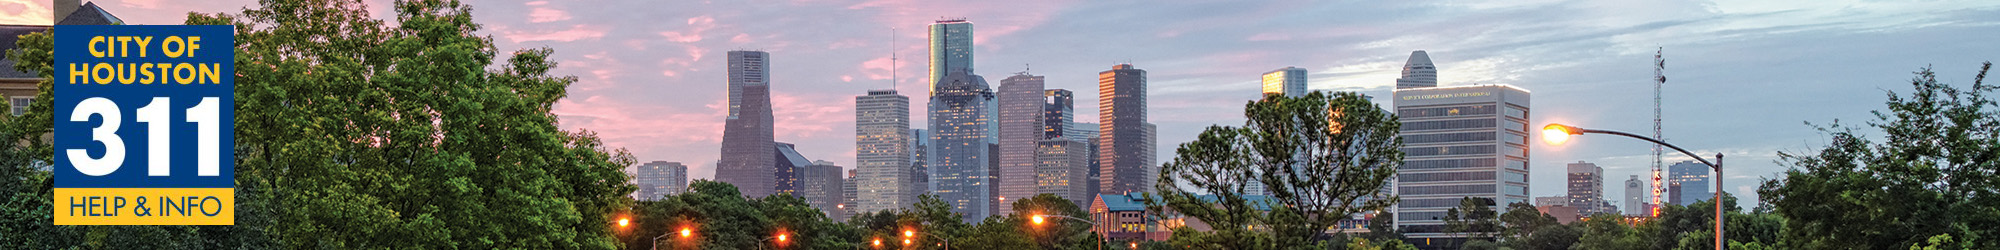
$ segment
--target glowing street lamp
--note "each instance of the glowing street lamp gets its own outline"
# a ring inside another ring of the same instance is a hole
[[[1714,156],[1715,161],[1711,162],[1682,148],[1656,139],[1618,131],[1586,129],[1560,124],[1552,123],[1545,126],[1543,132],[1543,139],[1551,145],[1560,145],[1568,140],[1571,135],[1581,135],[1587,133],[1610,134],[1639,139],[1670,148],[1711,167],[1715,172],[1716,191],[1712,201],[1715,205],[1714,239],[1715,249],[1725,249],[1724,220],[1721,197],[1722,191],[1722,163],[1723,154],[1719,153]]]
[[[630,219],[628,218],[621,218],[617,220],[617,225],[622,229],[628,227],[630,224]]]
[[[1075,220],[1091,224],[1093,228],[1097,227],[1097,223],[1091,220],[1069,216],[1053,214],[1046,215],[1037,213],[1030,216],[1032,224],[1038,226],[1047,222],[1047,217],[1052,217]],[[1100,241],[1096,248],[1102,249],[1104,244],[1104,237],[1099,236]]]

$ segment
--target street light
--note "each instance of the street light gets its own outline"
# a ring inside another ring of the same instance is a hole
[[[942,245],[944,249],[948,250],[950,247],[949,239],[943,237],[938,235],[926,232],[921,232],[910,229],[906,229],[903,231],[904,239],[904,245],[909,245],[915,242],[911,239],[920,234],[932,237],[942,241]]]
[[[693,231],[691,226],[684,226],[680,228],[679,233],[680,238],[684,240],[689,239],[693,236]],[[658,236],[652,238],[652,249],[657,250],[658,243],[660,239],[668,236],[673,234],[673,232],[666,232]]]
[[[789,238],[788,236],[789,234],[780,229],[778,233],[774,236],[766,237],[760,240],[760,243],[775,241],[772,245],[776,246],[772,248],[783,248],[788,242]],[[762,245],[760,244],[760,248]]]
[[[1715,161],[1711,162],[1682,148],[1656,139],[1618,131],[1586,129],[1560,124],[1552,123],[1545,126],[1543,132],[1543,137],[1546,142],[1552,145],[1560,145],[1568,140],[1571,135],[1581,135],[1587,133],[1610,134],[1639,139],[1670,148],[1711,167],[1715,172],[1715,184],[1716,191],[1713,198],[1715,218],[1714,239],[1715,249],[1721,250],[1725,249],[1724,218],[1721,196],[1722,192],[1722,163],[1723,154],[1717,153],[1714,157]]]
[[[628,218],[621,218],[617,220],[617,224],[620,229],[622,229],[628,227],[630,223],[630,219]]]

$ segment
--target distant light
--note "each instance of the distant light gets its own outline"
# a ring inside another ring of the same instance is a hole
[[[622,228],[623,227],[628,227],[630,223],[630,219],[628,218],[620,218],[617,222],[618,226]]]
[[[1580,134],[1575,128],[1564,125],[1552,123],[1544,127],[1543,134],[1543,139],[1551,145],[1561,145],[1569,139],[1571,135]]]

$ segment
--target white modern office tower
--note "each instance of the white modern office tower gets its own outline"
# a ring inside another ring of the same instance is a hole
[[[1401,76],[1397,81],[1397,89],[1437,87],[1437,69],[1425,51],[1421,50],[1417,50],[1412,52],[1401,72]]]
[[[932,85],[929,89],[936,91],[938,82],[953,72],[964,71],[968,74],[972,74],[974,58],[973,47],[974,43],[973,24],[964,18],[939,20],[928,26],[929,38],[928,43],[929,51],[928,74],[927,83]]]
[[[1692,161],[1683,161],[1669,166],[1667,179],[1668,183],[1669,201],[1673,204],[1685,206],[1693,204],[1700,201],[1712,199],[1713,195],[1708,188],[1712,185],[1709,181],[1710,175],[1710,168],[1704,164]]]
[[[1578,214],[1585,216],[1600,213],[1615,213],[1615,211],[1610,211],[1601,206],[1603,194],[1602,168],[1593,163],[1579,161],[1567,165],[1567,197],[1569,204],[1578,208]]]
[[[1625,181],[1624,210],[1624,214],[1630,216],[1647,215],[1649,210],[1647,202],[1644,200],[1647,198],[1646,191],[1648,186],[1645,181],[1640,178],[1639,175],[1630,175],[1630,179]]]
[[[915,202],[904,197],[915,197],[910,193],[920,193],[924,190],[916,190],[909,170],[911,163],[911,139],[909,105],[909,97],[898,94],[893,90],[870,90],[867,95],[856,97],[856,119],[855,134],[856,142],[857,198],[852,211],[867,212],[894,210]]]
[[[647,201],[657,200],[669,195],[676,195],[682,193],[687,185],[687,167],[680,162],[654,161],[632,167],[631,173],[633,177],[633,183],[639,188],[632,194],[636,200]]]
[[[1425,248],[1443,247],[1454,248],[1464,241],[1463,234],[1454,234],[1445,226],[1446,211],[1459,205],[1461,199],[1471,197],[1491,201],[1494,211],[1503,211],[1506,204],[1528,201],[1530,93],[1523,89],[1506,85],[1465,86],[1397,89],[1394,94],[1393,102],[1402,123],[1401,132],[1405,157],[1395,184],[1402,201],[1394,208],[1396,224],[1415,242],[1430,242],[1436,246],[1419,246]]]
[[[1039,142],[1047,135],[1044,78],[1022,72],[1002,80],[995,93],[999,108],[998,113],[998,158],[999,208],[1013,208],[1014,201],[1031,197],[1038,193],[1037,169],[1039,164],[1037,157]],[[996,213],[1004,215],[1012,212],[1012,209],[1002,209]]]
[[[1304,68],[1288,67],[1275,70],[1263,74],[1262,79],[1262,92],[1266,94],[1277,93],[1290,97],[1296,97],[1305,96],[1307,89],[1307,73]]]

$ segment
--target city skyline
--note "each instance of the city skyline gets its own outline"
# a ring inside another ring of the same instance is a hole
[[[1201,14],[1140,26],[1125,24],[1083,29],[1073,23],[1123,23],[1109,17],[1078,14],[1116,10],[1108,4],[1046,3],[1024,7],[1035,15],[1003,15],[975,2],[954,6],[841,2],[793,4],[778,8],[838,10],[819,16],[758,20],[776,15],[729,4],[698,6],[658,14],[655,20],[633,21],[604,9],[590,9],[568,3],[471,1],[501,51],[545,46],[557,49],[558,73],[580,77],[569,99],[556,107],[566,129],[590,129],[605,137],[608,146],[632,149],[639,160],[688,162],[691,178],[712,178],[722,125],[721,51],[736,48],[773,50],[781,69],[773,97],[779,141],[795,142],[813,159],[851,159],[851,123],[851,98],[863,90],[887,87],[888,27],[900,27],[898,54],[905,58],[922,55],[918,27],[941,16],[964,16],[985,26],[978,40],[981,63],[998,73],[1030,65],[1049,78],[1049,88],[1088,89],[1089,73],[1128,60],[1154,72],[1151,97],[1162,149],[1170,150],[1207,124],[1240,124],[1240,104],[1257,94],[1256,74],[1289,64],[1312,70],[1312,90],[1355,90],[1386,97],[1406,54],[1413,50],[1427,50],[1441,72],[1439,85],[1510,84],[1538,91],[1536,125],[1552,122],[1638,132],[1650,125],[1645,99],[1651,49],[1667,47],[1666,138],[1701,153],[1727,152],[1732,166],[1724,190],[1748,197],[1758,178],[1785,168],[1772,162],[1775,152],[1825,144],[1823,137],[1800,122],[1858,121],[1882,104],[1874,101],[1922,65],[1939,65],[1941,71],[1959,71],[1997,49],[1975,44],[1997,34],[1970,31],[1991,29],[1996,11],[1992,2],[1944,2],[1912,4],[1906,8],[1846,8],[1856,4],[1646,3],[1647,9],[1586,4],[1472,5],[1373,3],[1291,7],[1275,11],[1273,6],[1172,5],[1146,11]],[[1546,166],[1579,160],[1600,163],[1608,176],[1645,174],[1651,151],[1641,143],[1587,137],[1596,143],[1586,149],[1533,145],[1533,165]],[[223,1],[162,5],[155,1],[95,1],[135,24],[177,24],[187,10],[206,12],[234,11],[250,1]],[[902,93],[921,93],[923,64],[907,61],[897,66]],[[1534,196],[1561,194],[1559,171],[1536,171]],[[1533,15],[1569,11],[1575,19],[1535,26],[1531,20],[1490,20],[1496,15]],[[1381,11],[1409,17],[1381,14],[1309,19],[1296,13]],[[1091,44],[1086,37],[1126,41],[1157,39],[1157,45]],[[1969,83],[1969,76],[1946,74],[1939,78],[1955,84]],[[1286,27],[1222,30],[1273,23],[1294,23]],[[1093,110],[1079,108],[1079,122],[1094,122]],[[1076,102],[1095,103],[1094,94],[1082,91]],[[1467,39],[1448,39],[1443,34],[1485,34]],[[841,31],[839,35],[799,31],[814,28]],[[371,1],[370,9],[387,9],[383,1]],[[1764,128],[1738,129],[1751,124],[1778,124]],[[1313,28],[1316,33],[1281,30],[1287,28]],[[1310,53],[1274,53],[1308,47]],[[1899,42],[1913,36],[1943,38]],[[851,25],[824,19],[857,20]],[[1072,49],[1051,44],[1085,44]]]

